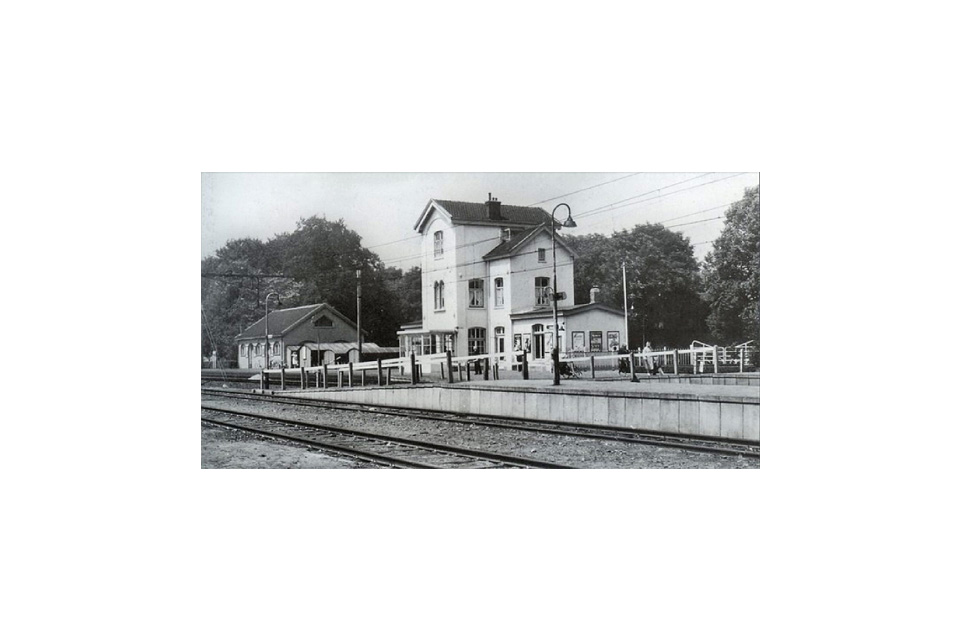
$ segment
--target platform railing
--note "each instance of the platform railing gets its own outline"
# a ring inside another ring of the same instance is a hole
[[[516,351],[454,356],[449,352],[417,355],[412,353],[402,357],[340,364],[326,364],[308,367],[278,367],[262,370],[261,388],[265,389],[270,387],[270,374],[280,374],[280,388],[285,390],[289,376],[298,381],[301,388],[322,387],[367,386],[367,374],[375,372],[375,384],[379,386],[398,383],[415,384],[422,381],[425,365],[429,365],[430,375],[439,371],[438,379],[445,382],[470,381],[473,376],[499,380],[502,368],[517,366],[526,380],[529,376],[529,351]],[[750,345],[746,344],[727,349],[697,341],[688,349],[665,349],[647,352],[640,350],[623,353],[598,352],[573,355],[569,352],[559,355],[560,363],[577,363],[579,370],[595,377],[597,371],[622,370],[619,364],[625,360],[629,363],[632,357],[631,375],[648,368],[646,360],[655,360],[663,370],[678,374],[681,367],[693,367],[695,373],[717,373],[719,363],[727,362],[736,355],[741,367]],[[393,380],[393,373],[404,380]]]

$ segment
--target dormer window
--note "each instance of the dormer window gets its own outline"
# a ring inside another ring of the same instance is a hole
[[[538,262],[542,263],[546,262],[546,252],[545,248],[540,248],[537,250],[538,256]]]
[[[437,231],[434,235],[434,258],[443,258],[443,231]]]
[[[502,242],[506,242],[510,241],[511,237],[511,232],[510,228],[502,228],[500,237]]]

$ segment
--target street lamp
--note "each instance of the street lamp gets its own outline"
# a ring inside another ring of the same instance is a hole
[[[558,306],[557,275],[556,244],[556,228],[557,224],[554,216],[557,209],[562,206],[567,208],[568,212],[568,219],[561,225],[565,228],[575,228],[577,225],[572,218],[572,212],[569,206],[563,202],[555,206],[551,214],[551,222],[553,257],[553,287],[554,291],[552,296],[553,300],[554,340],[553,354],[554,386],[560,386],[559,357],[559,339]]]
[[[265,309],[265,341],[264,364],[264,369],[269,369],[269,335],[268,326],[269,322],[268,317],[268,301],[270,296],[277,296],[277,305],[279,308],[280,300],[280,295],[276,292],[270,292],[266,294],[264,301]]]

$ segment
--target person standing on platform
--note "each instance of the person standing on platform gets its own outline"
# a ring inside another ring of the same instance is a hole
[[[659,368],[659,364],[656,358],[648,355],[649,356],[644,356],[644,362],[648,375],[656,375]],[[643,349],[643,353],[646,354],[653,352],[649,340]]]

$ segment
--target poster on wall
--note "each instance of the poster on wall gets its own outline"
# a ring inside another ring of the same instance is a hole
[[[598,352],[602,351],[603,333],[602,331],[590,331],[590,352]]]
[[[614,352],[618,351],[620,345],[619,340],[619,331],[611,331],[607,333],[608,339],[608,344],[607,351]]]
[[[572,350],[575,352],[581,352],[585,350],[585,333],[582,331],[573,331],[572,334]]]

